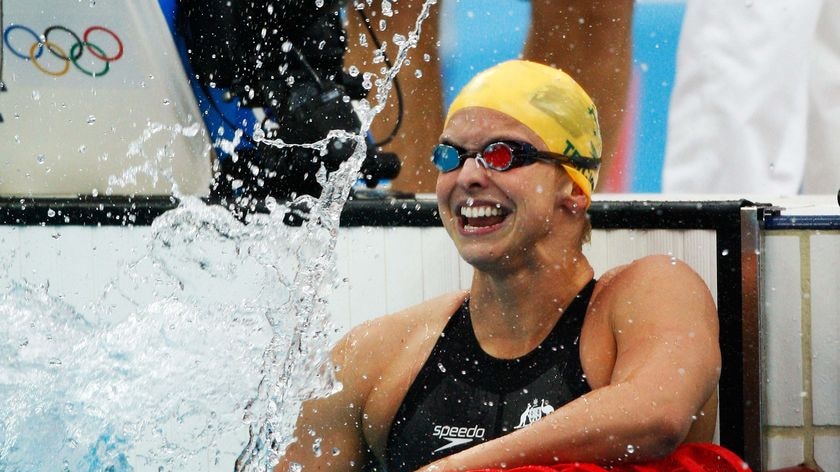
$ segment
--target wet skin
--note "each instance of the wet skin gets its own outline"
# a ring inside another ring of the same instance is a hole
[[[559,166],[543,161],[501,172],[486,169],[474,159],[467,159],[462,167],[451,172],[439,174],[436,189],[441,218],[458,251],[465,260],[475,267],[488,270],[498,270],[499,266],[509,269],[519,264],[528,264],[543,258],[527,256],[529,251],[542,249],[541,241],[550,233],[555,224],[555,219],[564,216],[556,207],[557,202],[571,191],[571,184]],[[532,144],[539,150],[547,150],[545,144],[534,132],[509,116],[492,110],[472,108],[457,113],[449,122],[441,137],[441,142],[450,143],[471,151],[479,150],[489,143],[504,140],[523,141]],[[498,214],[488,218],[467,218],[471,213],[468,209],[483,211],[492,210]],[[546,198],[549,194],[556,198]]]

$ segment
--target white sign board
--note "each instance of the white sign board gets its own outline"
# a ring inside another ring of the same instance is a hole
[[[212,155],[210,143],[171,35],[157,2],[120,0],[2,0],[2,79],[8,89],[0,94],[0,196],[59,197],[82,195],[184,194],[205,195],[209,188]]]

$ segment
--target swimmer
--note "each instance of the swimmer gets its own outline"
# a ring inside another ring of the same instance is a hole
[[[331,354],[343,389],[330,397],[306,401],[298,418],[296,442],[289,446],[276,470],[286,472],[293,463],[302,466],[302,472],[382,470],[389,472],[448,471],[540,465],[576,461],[606,464],[655,460],[670,454],[682,443],[712,440],[715,425],[716,389],[721,366],[717,314],[713,298],[702,279],[684,263],[667,256],[649,256],[606,272],[598,279],[582,250],[591,230],[586,212],[597,181],[602,149],[597,110],[588,94],[566,72],[538,63],[517,60],[501,63],[475,76],[454,100],[431,158],[438,170],[436,193],[442,222],[462,258],[475,269],[469,291],[448,294],[356,327],[339,342]],[[315,440],[322,450],[338,453],[313,454]]]

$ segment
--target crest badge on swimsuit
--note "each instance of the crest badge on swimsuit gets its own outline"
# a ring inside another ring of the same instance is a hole
[[[539,401],[535,399],[533,402],[529,403],[521,415],[518,425],[513,428],[515,429],[520,429],[525,427],[552,413],[555,409],[545,400]]]

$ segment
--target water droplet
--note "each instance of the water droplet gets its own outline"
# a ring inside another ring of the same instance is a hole
[[[381,11],[384,16],[388,17],[392,17],[393,15],[393,11],[391,2],[388,0],[382,0],[381,7]]]
[[[46,156],[43,154],[40,154],[36,155],[36,160],[38,164],[44,164],[46,160]]]
[[[200,124],[196,122],[189,126],[183,128],[182,130],[182,134],[187,137],[192,137],[196,136],[199,132],[201,128]]]
[[[420,69],[416,69],[414,73],[415,77],[418,78],[418,79],[423,77],[423,74],[421,70]]]
[[[635,446],[631,444],[628,444],[626,448],[628,454],[633,454],[636,450]]]
[[[53,217],[57,214],[56,213],[53,209],[49,208],[47,212],[48,217]]]
[[[363,86],[366,90],[370,90],[373,86],[371,78],[372,78],[372,74],[366,71],[363,75],[363,80],[362,84]]]
[[[87,118],[86,123],[89,125],[93,125],[96,121],[96,117],[93,115],[89,115]]]
[[[446,369],[442,363],[438,363],[438,369],[442,372],[446,372]]]
[[[164,98],[162,102],[165,106],[170,104],[171,103],[170,99],[166,98]]]
[[[97,197],[99,194],[98,189],[94,188],[93,190],[92,188],[91,194],[93,197]]]
[[[33,90],[31,95],[33,100],[35,101],[39,101],[41,97],[40,94],[41,93],[37,90]]]
[[[724,256],[728,256],[729,252],[729,250],[728,249],[724,249],[721,251],[721,255]]]
[[[331,452],[333,456],[337,456],[340,455],[340,451],[341,452],[339,448],[334,447]]]
[[[313,443],[312,447],[313,453],[316,457],[320,457],[322,454],[321,444],[322,440],[321,438],[316,438]]]

